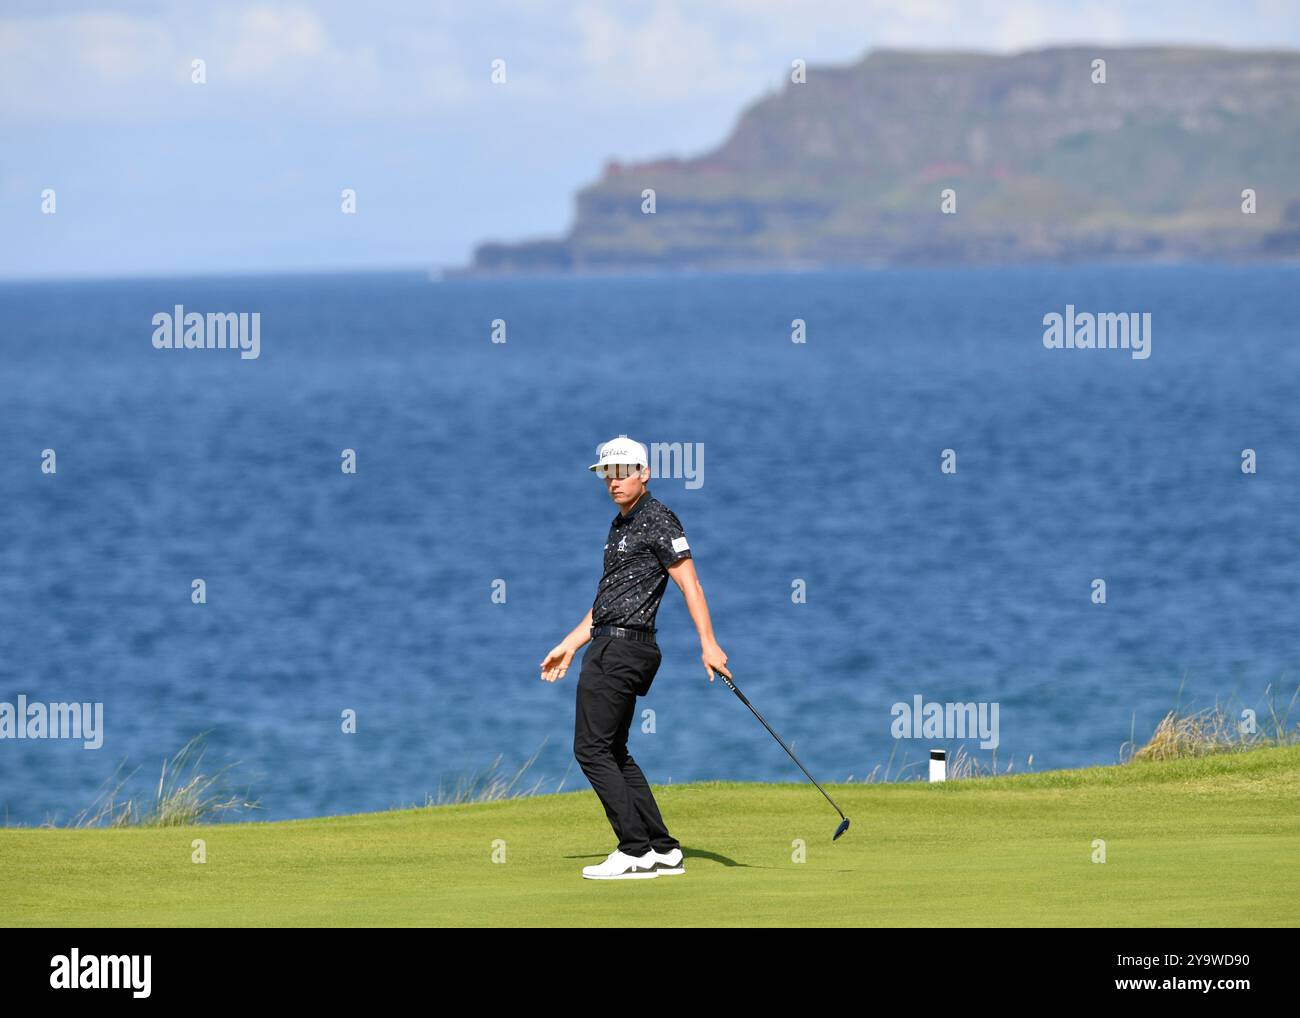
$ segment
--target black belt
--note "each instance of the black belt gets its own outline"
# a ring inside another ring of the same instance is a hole
[[[625,638],[643,642],[652,643],[656,642],[654,634],[655,630],[645,631],[610,625],[600,625],[591,628],[591,637],[608,636]]]

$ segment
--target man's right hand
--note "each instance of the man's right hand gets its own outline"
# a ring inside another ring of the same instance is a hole
[[[550,651],[541,663],[541,677],[544,681],[553,682],[564,676],[575,654],[575,650],[563,642]]]

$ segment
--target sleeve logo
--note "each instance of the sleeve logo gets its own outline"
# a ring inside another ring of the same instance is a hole
[[[674,552],[679,552],[690,549],[686,538],[684,536],[672,539],[672,548]]]

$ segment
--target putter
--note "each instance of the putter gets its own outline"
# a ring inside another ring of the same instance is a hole
[[[850,820],[843,813],[821,786],[816,781],[780,737],[763,718],[734,683],[731,678],[720,672],[716,673],[721,676],[728,686],[751,711],[784,749],[809,779],[822,793],[841,817],[841,821],[834,834],[832,840],[836,840],[850,827]]]

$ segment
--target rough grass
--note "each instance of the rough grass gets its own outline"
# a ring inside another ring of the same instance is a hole
[[[224,792],[231,764],[207,775],[198,771],[204,754],[201,745],[206,733],[199,733],[166,762],[151,800],[122,795],[129,776],[119,779],[121,765],[93,804],[71,819],[69,826],[169,826],[204,822],[247,809],[259,808],[258,802]],[[1300,694],[1299,685],[1286,709],[1279,715],[1270,687],[1264,691],[1269,703],[1262,723],[1244,710],[1230,711],[1221,704],[1192,713],[1168,712],[1142,747],[1130,740],[1120,748],[1120,761],[1135,762],[1165,760],[1296,744],[1300,739],[1300,728],[1288,722]],[[484,770],[458,777],[450,791],[440,783],[437,797],[426,796],[425,806],[494,801],[543,794],[541,777],[528,788],[519,783],[544,746],[546,740],[511,777],[498,772],[503,756],[499,754]],[[998,775],[996,749],[987,765],[962,744],[945,768],[948,781]],[[928,780],[927,759],[900,766],[892,781]],[[886,764],[874,767],[861,781],[890,782],[897,742]],[[1011,774],[1014,761],[1009,761],[1002,773]],[[1025,766],[1032,768],[1034,757],[1030,753]],[[555,790],[562,790],[568,769]],[[49,820],[41,826],[58,826]]]
[[[231,763],[210,773],[201,772],[203,753],[202,743],[206,732],[192,737],[170,760],[164,760],[158,782],[150,798],[124,796],[123,791],[135,772],[120,778],[122,764],[117,768],[94,802],[71,819],[69,827],[125,826],[159,827],[189,825],[223,816],[229,812],[258,807],[257,803],[223,791],[229,772],[235,765]]]

